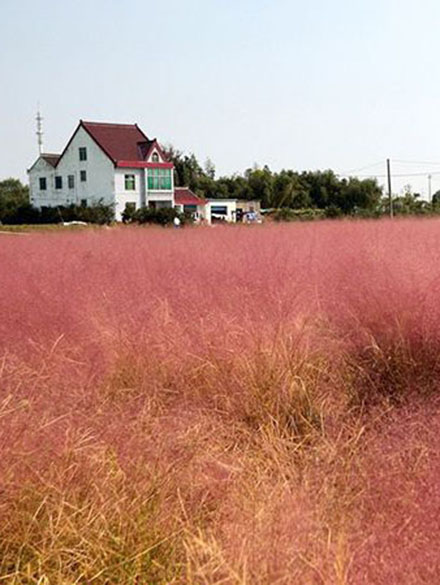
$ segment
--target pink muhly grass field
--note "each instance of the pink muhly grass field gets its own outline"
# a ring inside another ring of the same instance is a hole
[[[16,585],[128,584],[257,585],[277,584],[396,585],[440,582],[440,490],[440,418],[438,385],[440,380],[440,222],[436,220],[406,220],[391,222],[334,222],[173,230],[132,228],[0,237],[0,581]]]

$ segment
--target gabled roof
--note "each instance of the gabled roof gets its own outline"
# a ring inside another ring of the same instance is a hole
[[[139,147],[143,156],[143,160],[147,160],[152,152],[155,150],[160,156],[164,162],[167,162],[167,157],[162,149],[159,144],[156,138],[155,138],[145,143],[141,144]]]
[[[80,120],[80,122],[61,154],[43,154],[42,157],[47,163],[56,168],[63,157],[80,128],[84,129],[98,146],[116,166],[133,167],[150,164],[146,163],[149,153],[155,148],[163,159],[165,161],[168,161],[156,139],[150,140],[142,131],[137,124],[123,124],[100,122],[92,122]],[[165,163],[154,163],[171,168],[173,167],[172,163],[164,162]]]
[[[56,166],[61,155],[59,154],[46,153],[42,153],[41,156],[45,161],[53,167],[57,167]]]
[[[147,160],[148,157],[153,148],[154,144],[157,142],[155,138],[154,140],[149,140],[142,142],[138,143],[138,149],[141,160]]]
[[[41,153],[31,166],[27,170],[28,173],[35,167],[40,160],[44,160],[46,164],[48,164],[53,167],[56,168],[58,162],[62,155],[50,153]]]
[[[81,120],[80,124],[107,155],[115,163],[119,160],[133,160],[131,161],[143,160],[141,145],[150,144],[151,141],[147,137],[136,124],[123,124],[105,123],[89,122]]]
[[[174,194],[175,200],[175,204],[180,205],[204,205],[205,201],[197,196],[187,187],[176,187]]]

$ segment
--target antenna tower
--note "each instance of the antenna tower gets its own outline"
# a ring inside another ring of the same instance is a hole
[[[36,118],[37,126],[37,130],[36,132],[38,144],[39,153],[41,156],[43,145],[43,137],[42,124],[43,118],[41,115],[39,107],[38,109]]]

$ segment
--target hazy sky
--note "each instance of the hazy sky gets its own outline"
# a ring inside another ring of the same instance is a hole
[[[395,174],[422,173],[420,177],[395,178],[396,191],[408,182],[427,193],[427,173],[433,171],[433,192],[440,187],[440,3],[435,0],[308,0],[198,0],[174,1],[50,0],[40,1],[0,0],[0,68],[2,84],[0,95],[0,178],[11,176],[26,179],[26,170],[36,158],[35,114],[39,100],[44,118],[44,151],[57,152],[63,148],[80,118],[88,120],[138,123],[148,136],[195,153],[202,162],[209,156],[216,165],[218,175],[243,171],[254,164],[267,164],[275,170],[331,168],[341,173],[376,163],[381,163],[360,173],[384,173],[386,156],[396,161],[428,161],[438,164],[392,163]]]

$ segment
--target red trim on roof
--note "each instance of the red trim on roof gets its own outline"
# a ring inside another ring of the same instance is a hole
[[[120,167],[127,168],[163,168],[170,169],[174,168],[173,163],[151,163],[143,161],[139,161],[133,160],[135,161],[125,160],[117,160],[116,165],[119,169]]]
[[[188,188],[175,188],[174,196],[175,198],[175,204],[180,205],[194,205],[198,206],[205,205],[205,201],[197,196]]]

